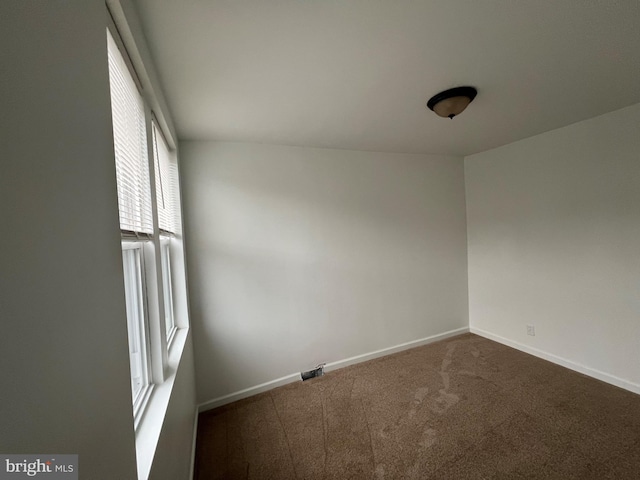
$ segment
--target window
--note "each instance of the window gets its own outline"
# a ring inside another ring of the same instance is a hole
[[[172,252],[177,235],[180,231],[180,220],[177,214],[179,199],[177,191],[177,157],[171,150],[159,125],[141,93],[134,70],[117,34],[107,29],[108,56],[119,216],[122,241],[124,282],[133,409],[137,427],[155,386],[164,383],[168,362],[168,345],[176,335],[177,329],[172,260],[176,255]]]
[[[161,239],[161,256],[162,278],[165,321],[165,329],[167,341],[170,344],[176,329],[174,313],[173,297],[171,267],[171,257],[170,246],[171,238],[165,237]]]
[[[169,344],[176,329],[174,313],[171,267],[171,242],[180,223],[176,213],[178,200],[175,196],[177,191],[175,177],[177,170],[177,164],[156,122],[152,121],[153,154],[154,162],[156,193],[156,203],[158,215],[158,224],[161,236],[160,240],[161,264],[164,303],[165,331],[167,340]]]
[[[123,237],[123,265],[129,347],[133,408],[135,417],[143,410],[146,396],[151,388],[151,377],[150,373],[151,357],[146,302],[145,274],[141,242],[153,233],[153,226],[149,180],[145,112],[143,100],[123,58],[111,34],[108,32],[108,52],[116,173],[120,226]]]
[[[108,53],[113,125],[114,144],[120,220],[120,224],[122,232],[153,234],[153,227],[147,146],[146,124],[144,102],[130,73],[126,63],[111,34],[108,32]]]
[[[134,415],[141,408],[150,385],[150,377],[148,357],[148,337],[143,278],[143,258],[140,245],[128,242],[123,244],[123,267],[125,283],[125,291],[130,362],[131,385],[133,397]]]
[[[188,341],[189,315],[179,189],[179,170],[175,139],[172,135],[171,119],[161,107],[164,103],[158,81],[148,73],[154,69],[142,62],[149,60],[143,38],[136,36],[127,21],[127,15],[118,0],[107,0],[107,49],[111,99],[118,205],[120,220],[124,294],[126,305],[126,325],[122,322],[128,336],[131,392],[136,448],[136,458],[139,478],[148,478],[173,392],[185,347]]]
[[[153,148],[155,172],[156,192],[156,201],[157,205],[159,229],[166,234],[175,234],[176,230],[175,227],[176,223],[175,212],[175,200],[174,196],[175,188],[175,182],[172,181],[173,165],[175,165],[167,144],[155,121],[153,121],[152,126]]]

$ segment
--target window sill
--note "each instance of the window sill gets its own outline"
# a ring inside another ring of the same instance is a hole
[[[136,430],[136,448],[138,479],[145,480],[149,477],[156,449],[168,407],[174,383],[188,334],[189,328],[179,328],[175,332],[169,354],[166,378],[162,384],[155,385]]]

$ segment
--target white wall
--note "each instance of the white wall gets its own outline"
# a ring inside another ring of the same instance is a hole
[[[189,277],[199,402],[203,402],[316,366],[320,362],[331,362],[468,326],[463,159],[454,157],[362,152],[237,143],[183,142],[181,146],[186,218],[185,224],[189,254]]]
[[[640,128],[640,104],[466,158],[465,165],[468,229],[470,327],[558,358],[568,365],[640,393]],[[526,324],[536,325],[536,337],[526,335]]]
[[[136,457],[131,398],[128,348],[107,65],[106,32],[107,13],[104,2],[83,0],[58,2],[24,1],[0,2],[0,39],[4,69],[0,81],[0,147],[2,154],[0,173],[1,222],[4,234],[0,258],[0,365],[0,453],[58,453],[79,454],[80,478],[103,479],[136,479]],[[188,479],[195,396],[192,353],[188,339],[158,446],[152,478]]]
[[[81,478],[136,478],[136,469],[124,295],[111,126],[105,33],[106,13],[104,3],[80,1],[61,2],[15,1],[2,3],[0,10],[0,42],[3,46],[1,86],[0,148],[1,153],[0,196],[3,239],[0,251],[0,312],[2,327],[0,338],[0,453],[58,453],[79,454]]]

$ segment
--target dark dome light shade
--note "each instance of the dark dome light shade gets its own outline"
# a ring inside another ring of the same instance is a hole
[[[446,90],[435,95],[427,102],[427,106],[438,115],[442,117],[447,117],[451,119],[462,112],[477,95],[477,90],[473,87],[467,86],[463,86]]]

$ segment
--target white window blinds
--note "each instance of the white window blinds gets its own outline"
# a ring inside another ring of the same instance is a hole
[[[175,182],[173,181],[173,167],[175,162],[167,144],[155,121],[152,125],[155,168],[156,197],[159,227],[163,232],[176,233],[176,215],[175,213],[177,205]]]
[[[144,103],[119,49],[110,33],[108,33],[108,55],[113,124],[118,197],[121,230],[142,233],[153,234],[153,228],[145,116]]]
[[[182,221],[181,216],[180,199],[179,176],[179,172],[176,157],[174,152],[173,160],[170,166],[170,181],[172,188],[174,202],[173,203],[173,221],[175,230],[174,233],[179,233],[181,230]]]

